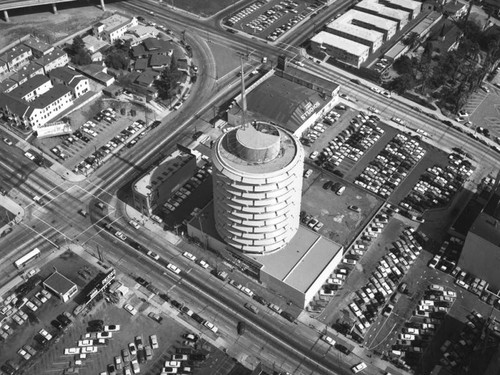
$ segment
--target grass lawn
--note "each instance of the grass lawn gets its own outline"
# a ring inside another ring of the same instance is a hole
[[[178,0],[165,0],[164,3],[189,12],[198,15],[202,17],[209,17],[223,10],[229,6],[235,4],[237,0],[192,0],[188,1]]]

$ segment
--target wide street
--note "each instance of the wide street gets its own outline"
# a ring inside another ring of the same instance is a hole
[[[179,141],[193,133],[192,125],[196,118],[235,95],[240,87],[235,75],[222,77],[216,82],[215,59],[206,40],[208,32],[210,39],[240,54],[250,53],[250,63],[257,65],[263,55],[274,61],[278,55],[285,52],[289,57],[296,57],[300,50],[287,44],[302,38],[315,27],[307,24],[299,27],[276,46],[254,39],[228,33],[217,26],[219,17],[203,23],[193,18],[177,14],[168,9],[139,1],[128,1],[118,6],[141,14],[153,9],[157,23],[163,23],[177,32],[186,31],[187,42],[193,47],[194,61],[202,68],[191,95],[196,98],[163,120],[161,126],[150,132],[142,141],[147,147],[128,149],[110,160],[85,181],[75,183],[56,175],[51,169],[39,167],[25,157],[20,149],[2,144],[0,148],[0,171],[10,196],[25,209],[25,216],[21,224],[15,226],[13,232],[0,240],[2,261],[0,277],[2,284],[16,274],[12,262],[23,252],[38,246],[46,255],[68,243],[83,245],[91,254],[102,248],[106,260],[119,271],[132,275],[146,275],[153,284],[184,301],[188,302],[195,311],[203,311],[204,316],[215,319],[222,332],[222,338],[231,354],[238,355],[242,353],[273,363],[279,368],[298,374],[325,373],[350,373],[351,362],[344,362],[345,357],[318,340],[319,332],[301,323],[293,324],[266,311],[258,315],[251,313],[242,306],[248,299],[181,256],[177,248],[152,232],[136,231],[130,226],[122,203],[116,196],[121,188],[128,185],[149,167],[174,148]],[[352,83],[350,75],[328,66],[305,59],[304,63],[309,71],[328,77],[341,85],[341,92],[347,94],[360,109],[373,105],[382,111],[382,116],[388,120],[393,116],[404,119],[411,128],[419,128],[428,132],[433,140],[446,148],[460,146],[486,169],[497,165],[498,153],[449,127],[416,111],[397,99],[389,99],[370,91],[369,86]],[[159,265],[101,228],[99,224],[106,213],[113,222],[113,226],[149,249],[161,255],[162,259]],[[243,337],[236,335],[234,327],[242,318],[250,324],[249,334]],[[165,272],[164,264],[170,260],[182,269],[180,277]],[[41,207],[31,199],[36,195],[43,196],[44,203]],[[107,205],[103,212],[95,206],[98,198]],[[326,13],[318,16],[315,23],[332,16]],[[82,208],[89,212],[87,219],[78,213]],[[367,373],[380,373],[376,368],[369,368]]]

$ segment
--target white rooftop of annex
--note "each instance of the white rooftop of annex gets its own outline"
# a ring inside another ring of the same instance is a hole
[[[316,43],[329,45],[336,48],[343,50],[353,55],[357,56],[361,56],[369,53],[370,47],[360,43],[323,31],[314,36],[311,41]]]
[[[417,1],[411,0],[384,0],[387,2],[399,7],[415,10],[419,9],[422,7],[422,3]],[[377,0],[371,0],[374,1],[379,1]]]
[[[397,22],[392,20],[354,9],[352,9],[344,14],[336,20],[333,21],[327,25],[327,28],[331,28],[333,24],[337,21],[341,21],[344,23],[352,23],[353,20],[358,20],[365,23],[376,26],[377,28],[385,30],[389,30],[397,28]]]
[[[327,27],[359,38],[365,40],[372,42],[375,42],[383,38],[383,34],[380,32],[375,30],[371,30],[355,25],[351,24],[350,21],[345,22],[340,18],[327,25],[329,26]]]
[[[363,0],[354,6],[359,9],[365,9],[369,11],[374,11],[381,15],[384,15],[388,17],[402,21],[404,20],[408,20],[409,14],[407,11],[390,8],[380,3],[376,0]]]

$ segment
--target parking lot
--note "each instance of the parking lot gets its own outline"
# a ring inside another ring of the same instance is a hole
[[[295,25],[307,17],[318,8],[318,4],[312,1],[298,0],[272,0],[268,2],[259,0],[249,5],[228,17],[224,22],[224,24],[236,30],[271,41],[275,41]]]
[[[82,109],[71,114],[70,119],[73,133],[69,135],[34,140],[34,145],[57,160],[66,167],[77,173],[85,174],[92,168],[97,168],[106,155],[120,145],[125,144],[130,148],[137,142],[139,134],[145,131],[144,109],[130,103],[112,100],[102,100],[84,106]],[[132,137],[136,140],[131,141]]]

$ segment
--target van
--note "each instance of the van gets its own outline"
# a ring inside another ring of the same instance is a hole
[[[341,195],[342,195],[346,188],[344,185],[341,185],[335,192],[336,194],[340,196]]]

